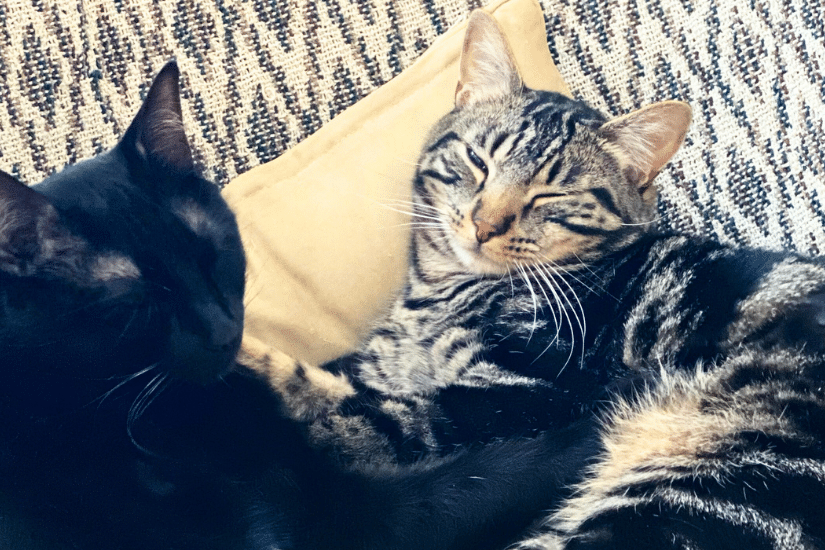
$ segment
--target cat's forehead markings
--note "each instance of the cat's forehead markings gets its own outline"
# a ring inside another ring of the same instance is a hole
[[[173,212],[195,233],[202,236],[210,234],[213,221],[205,210],[193,200],[188,199],[180,201],[173,205]]]
[[[519,134],[513,133],[503,134],[503,139],[501,139],[495,144],[496,146],[493,152],[493,159],[500,162],[509,156],[514,148],[517,142],[523,138]]]
[[[92,266],[92,278],[98,281],[107,281],[126,278],[137,279],[141,277],[141,272],[131,259],[121,254],[113,253],[99,256]]]

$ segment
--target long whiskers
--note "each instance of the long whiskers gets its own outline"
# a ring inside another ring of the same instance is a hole
[[[576,321],[581,335],[581,366],[584,366],[586,328],[586,318],[583,306],[575,290],[569,282],[554,268],[548,264],[536,264],[537,269],[544,273],[555,281],[561,281],[565,285],[576,302],[578,309],[574,306],[567,292],[566,292],[558,286],[558,282],[555,283],[559,290],[559,295],[562,297]],[[571,329],[571,350],[567,360],[560,370],[557,376],[564,370],[572,357],[573,352],[575,348],[575,331],[568,313],[568,308],[564,307],[564,311]]]
[[[590,282],[601,291],[612,297],[607,291],[604,285],[604,281],[602,277],[590,267],[588,263],[582,260],[579,256],[572,252],[582,267],[584,267],[591,276],[587,279]],[[591,292],[595,291],[587,285],[570,270],[563,270],[568,273],[579,283],[586,287]],[[547,258],[545,256],[545,261],[551,264],[558,269],[561,270],[562,268]]]
[[[534,267],[553,295],[555,303],[559,309],[559,321],[557,324],[557,332],[553,339],[545,348],[534,360],[536,361],[558,341],[563,320],[566,320],[567,324],[570,328],[570,334],[571,340],[570,351],[566,360],[557,374],[557,377],[564,370],[571,360],[576,343],[576,333],[568,309],[570,302],[556,280],[558,278],[558,273],[554,273],[549,267],[536,264]],[[572,312],[576,318],[578,326],[582,326],[575,311]]]
[[[439,221],[446,218],[447,212],[439,208],[433,206],[422,204],[418,202],[402,200],[392,200],[386,202],[378,203],[383,207],[392,211],[407,215],[416,218],[435,220]]]
[[[564,313],[563,309],[560,305],[558,298],[558,294],[555,286],[540,269],[534,266],[530,266],[531,270],[535,274],[537,271],[544,280],[549,290],[554,297],[553,301],[549,298],[545,290],[544,286],[542,286],[537,277],[537,285],[541,290],[549,306],[556,328],[556,332],[554,337],[542,353],[559,340],[561,328],[562,316]],[[559,312],[558,317],[556,314],[556,308],[552,307],[555,304]]]
[[[90,402],[89,405],[96,402],[98,403],[98,409],[101,407],[104,401],[119,389],[139,377],[156,368],[158,364],[156,363],[136,372],[126,376],[112,388]]]
[[[129,411],[127,418],[127,433],[133,445],[142,452],[152,457],[157,455],[139,443],[135,437],[133,428],[138,419],[143,415],[148,408],[158,397],[162,392],[169,377],[169,373],[163,372],[155,375],[141,391],[135,399]]]
[[[542,308],[542,304],[547,304],[556,327],[556,332],[546,346],[533,361],[535,362],[560,341],[563,325],[567,324],[570,329],[570,350],[567,358],[556,375],[560,375],[573,358],[577,344],[581,347],[581,365],[584,366],[586,326],[586,321],[584,309],[575,289],[565,277],[569,272],[560,269],[548,263],[536,263],[534,264],[516,264],[517,269],[521,275],[533,301],[533,323],[528,341],[533,338],[533,332],[537,325],[538,311]],[[575,280],[587,288],[587,286],[574,276]],[[539,300],[537,292],[541,293],[543,300]]]
[[[535,330],[536,329],[538,312],[540,305],[532,284],[524,266],[517,264],[517,266],[530,292],[533,304],[533,322],[532,322],[530,335],[528,338],[528,342],[531,340]]]
[[[603,282],[597,273],[596,273],[583,261],[574,252],[573,254],[579,261],[580,265],[586,269],[590,273],[591,277],[587,277],[587,283],[582,277],[576,276],[577,271],[559,265],[555,262],[545,255],[541,255],[542,263],[552,268],[557,273],[568,276],[592,293],[598,293],[591,285],[596,287],[601,291],[606,291],[602,285]],[[580,271],[578,275],[583,275]],[[588,281],[592,285],[587,284]]]
[[[441,218],[413,211],[405,210],[398,208],[386,205],[383,206],[392,211],[400,213],[406,215],[410,216],[416,219],[424,219],[440,221]]]

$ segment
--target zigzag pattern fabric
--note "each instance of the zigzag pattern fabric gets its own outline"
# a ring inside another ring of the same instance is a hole
[[[256,165],[273,159],[318,129],[337,114],[409,66],[438,36],[481,4],[474,0],[380,0],[342,1],[246,0],[208,4],[185,0],[157,3],[146,0],[126,2],[87,1],[76,7],[54,0],[0,4],[0,128],[2,132],[1,167],[28,182],[38,181],[60,167],[113,145],[137,108],[140,98],[129,90],[142,89],[168,57],[176,56],[183,72],[185,122],[206,175],[222,183]],[[684,149],[660,177],[662,223],[683,231],[720,237],[723,241],[825,254],[825,7],[817,0],[785,0],[781,2],[650,0],[542,0],[551,50],[561,72],[576,95],[612,116],[664,98],[680,98],[691,103],[696,117]]]
[[[825,6],[816,0],[788,0],[781,2],[666,1],[596,0],[585,2],[543,1],[551,50],[561,72],[573,91],[597,108],[616,115],[662,99],[679,99],[689,102],[694,111],[694,124],[683,149],[659,179],[661,215],[667,226],[693,233],[716,236],[725,241],[772,248],[789,248],[813,254],[825,253],[825,53]]]

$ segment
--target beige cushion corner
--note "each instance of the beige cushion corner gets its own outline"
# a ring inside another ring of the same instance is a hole
[[[257,350],[273,348],[314,365],[347,352],[403,281],[407,260],[408,218],[404,213],[417,158],[431,125],[451,109],[458,75],[458,61],[466,23],[461,23],[442,36],[411,67],[330,122],[326,126],[281,157],[239,176],[224,189],[224,195],[237,215],[248,257],[245,340]],[[535,0],[499,0],[484,8],[495,15],[508,37],[527,86],[570,94],[552,61],[547,47],[543,15]]]

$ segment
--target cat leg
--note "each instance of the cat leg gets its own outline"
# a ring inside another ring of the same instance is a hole
[[[331,373],[320,368],[294,359],[281,351],[271,348],[252,338],[244,337],[238,359],[239,364],[249,368],[265,378],[274,391],[281,397],[285,415],[294,420],[301,422],[310,422],[330,414],[337,409],[345,399],[354,395],[356,391],[345,375]]]

